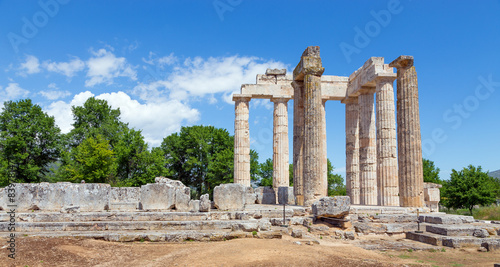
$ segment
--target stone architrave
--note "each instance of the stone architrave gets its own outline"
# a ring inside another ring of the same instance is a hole
[[[234,148],[234,183],[250,186],[250,147],[249,124],[248,120],[249,118],[249,105],[250,97],[239,95],[234,95],[233,99],[235,102],[235,125]]]
[[[345,111],[346,117],[345,121],[346,141],[346,188],[347,194],[350,198],[352,204],[360,204],[360,194],[359,165],[359,112],[358,97],[350,97],[344,101],[345,105]]]
[[[321,140],[322,134],[322,105],[321,76],[324,71],[321,62],[319,47],[315,46],[311,46],[306,49],[302,55],[301,60],[294,71],[294,81],[304,81],[304,152],[303,176],[304,205],[309,206],[316,200],[324,196],[326,186],[323,180],[323,141]]]
[[[376,176],[377,174],[376,169],[377,165],[376,150],[376,136],[375,121],[374,98],[374,88],[367,88],[359,95],[358,100],[360,109],[359,118],[359,141],[360,145],[359,152],[360,176],[360,204],[365,205],[377,205],[377,181]]]
[[[304,205],[303,188],[303,164],[304,134],[304,114],[303,91],[303,81],[293,81],[292,85],[294,89],[293,126],[293,175],[293,180],[295,199],[297,205]]]
[[[273,187],[276,192],[279,187],[289,187],[289,153],[288,130],[288,111],[287,102],[291,98],[283,97],[281,98],[274,98],[270,100],[274,103],[273,126]]]
[[[399,185],[400,205],[404,207],[423,207],[424,203],[424,190],[423,175],[422,152],[419,111],[418,94],[418,82],[412,56],[401,56],[389,64],[397,69],[397,118],[398,154],[399,176]]]
[[[396,78],[396,74],[392,73],[381,77],[376,77],[376,112],[377,150],[377,178],[378,200],[378,205],[383,206],[399,206],[399,195],[397,157],[397,148],[394,97],[393,82]]]

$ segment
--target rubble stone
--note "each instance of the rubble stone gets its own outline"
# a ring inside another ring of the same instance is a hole
[[[317,217],[328,217],[341,218],[349,214],[350,206],[350,198],[347,196],[336,196],[334,197],[324,197],[320,199],[313,203],[312,208],[312,213]]]

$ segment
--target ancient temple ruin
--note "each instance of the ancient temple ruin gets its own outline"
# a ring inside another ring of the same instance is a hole
[[[273,188],[277,191],[279,187],[289,187],[288,107],[288,100],[294,99],[293,130],[294,195],[296,204],[309,206],[315,201],[327,195],[327,155],[325,102],[329,100],[337,100],[345,104],[346,158],[346,180],[347,192],[351,199],[351,204],[389,206],[420,207],[424,206],[424,188],[423,179],[417,78],[412,56],[401,56],[389,64],[385,64],[383,57],[373,57],[367,60],[364,65],[347,77],[324,75],[319,47],[311,46],[304,51],[298,64],[291,75],[286,75],[286,70],[268,69],[265,74],[257,75],[256,84],[242,84],[240,94],[232,95],[235,103],[234,182],[250,187],[250,164],[249,101],[253,99],[269,99],[274,103],[273,158]],[[394,94],[393,83],[397,78],[397,114],[394,109]],[[393,68],[398,69],[395,74]]]

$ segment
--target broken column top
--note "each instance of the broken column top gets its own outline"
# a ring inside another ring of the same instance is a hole
[[[266,75],[286,75],[286,69],[267,69],[266,71]]]
[[[414,60],[413,56],[410,56],[402,55],[400,56],[389,64],[390,67],[394,67],[398,69],[401,68],[406,69],[404,68],[409,68],[413,66]]]
[[[320,47],[318,46],[310,46],[306,48],[302,55],[302,57],[320,57]]]

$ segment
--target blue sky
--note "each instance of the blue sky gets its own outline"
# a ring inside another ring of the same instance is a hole
[[[267,67],[293,69],[305,47],[312,45],[320,45],[325,75],[348,76],[372,56],[385,57],[387,64],[401,54],[414,56],[419,82],[421,126],[425,157],[434,161],[441,170],[441,178],[448,178],[452,169],[461,169],[469,164],[478,165],[489,171],[500,169],[500,144],[498,140],[500,129],[500,67],[498,63],[500,42],[500,1],[290,1],[211,0],[207,1],[100,1],[43,0],[39,1],[0,1],[0,102],[29,97],[55,118],[63,132],[70,131],[72,122],[71,105],[82,105],[90,95],[105,99],[114,107],[122,110],[122,120],[142,131],[150,146],[158,146],[164,137],[183,126],[202,124],[225,128],[233,135],[234,129],[234,106],[230,97],[244,83],[255,83],[255,74],[264,72]],[[261,162],[272,156],[272,102],[251,100],[250,116],[251,147],[259,152]],[[340,174],[345,174],[344,106],[335,100],[326,103],[327,115],[328,156]],[[291,148],[293,103],[289,102],[290,152]]]

